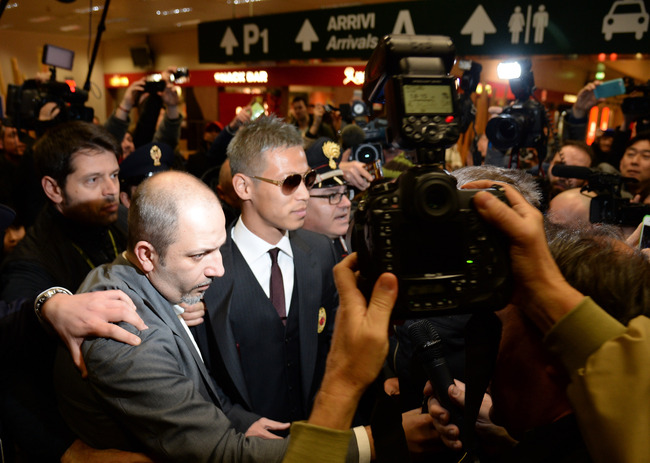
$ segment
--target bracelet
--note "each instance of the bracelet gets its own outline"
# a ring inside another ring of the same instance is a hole
[[[118,108],[119,109],[121,110],[128,115],[130,111],[130,109],[126,109],[121,105],[119,105]]]
[[[62,287],[51,287],[38,295],[34,303],[34,309],[37,317],[41,323],[46,323],[42,315],[41,310],[43,305],[52,297],[57,294],[62,294],[73,295],[70,291]]]

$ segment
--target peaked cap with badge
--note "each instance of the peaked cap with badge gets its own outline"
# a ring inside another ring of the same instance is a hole
[[[170,170],[174,160],[174,155],[173,150],[169,145],[159,142],[152,142],[140,147],[130,154],[120,165],[120,171],[119,176],[121,185],[126,186],[137,186],[146,178],[158,172],[166,171]]]
[[[327,137],[321,137],[311,144],[306,151],[307,160],[310,167],[318,173],[317,178],[313,188],[324,188],[343,185],[346,185],[343,172],[338,166],[341,160],[341,146]]]

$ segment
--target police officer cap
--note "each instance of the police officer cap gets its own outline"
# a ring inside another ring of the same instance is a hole
[[[170,170],[174,160],[174,154],[172,149],[168,144],[157,142],[152,142],[140,147],[130,154],[120,165],[120,171],[119,175],[121,184],[126,185],[138,185],[141,181],[155,173]]]
[[[346,184],[342,171],[338,168],[341,158],[341,147],[337,143],[326,137],[321,137],[312,143],[306,151],[307,160],[310,167],[316,171],[318,175],[313,188],[323,188],[342,185]]]

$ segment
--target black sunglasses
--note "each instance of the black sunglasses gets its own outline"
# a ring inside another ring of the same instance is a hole
[[[288,176],[283,180],[275,180],[257,176],[251,176],[252,178],[274,184],[281,187],[283,194],[288,195],[292,194],[300,185],[303,181],[307,189],[311,189],[316,181],[317,173],[313,169],[303,174],[292,174]]]

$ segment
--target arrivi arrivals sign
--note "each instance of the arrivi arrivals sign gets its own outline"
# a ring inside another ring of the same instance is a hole
[[[564,54],[625,53],[650,52],[647,0],[582,0],[562,1],[558,0],[526,1],[514,0],[484,1],[458,0],[451,2],[424,0],[309,11],[277,15],[271,15],[203,23],[199,25],[199,62],[204,63],[242,63],[254,61],[280,61],[292,59],[334,58],[367,59],[383,34],[447,35],[453,38],[459,55],[548,54]]]

